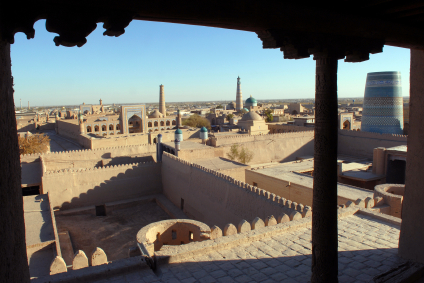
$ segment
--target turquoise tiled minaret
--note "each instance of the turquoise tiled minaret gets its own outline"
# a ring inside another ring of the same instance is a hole
[[[401,82],[401,72],[375,72],[367,74],[362,116],[361,131],[380,133],[399,134],[403,134],[403,102]]]

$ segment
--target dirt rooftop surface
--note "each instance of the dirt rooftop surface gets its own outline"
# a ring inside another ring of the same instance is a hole
[[[146,202],[141,204],[133,205],[123,208],[115,208],[111,211],[107,209],[107,216],[96,216],[88,211],[84,214],[72,215],[57,215],[56,218],[58,233],[62,232],[69,231],[70,236],[74,252],[78,250],[83,250],[89,258],[96,247],[102,248],[105,252],[109,260],[116,260],[128,257],[128,252],[130,247],[136,246],[136,233],[143,227],[151,223],[163,220],[170,219],[170,216],[154,202]]]

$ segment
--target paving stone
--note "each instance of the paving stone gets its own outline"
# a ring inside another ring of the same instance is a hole
[[[236,282],[232,277],[228,276],[224,277],[222,277],[217,279],[218,282],[227,283]]]
[[[245,275],[241,275],[237,277],[236,276],[235,281],[242,283],[249,282],[253,280],[249,277]]]
[[[269,277],[269,276],[261,272],[258,273],[251,276],[249,277],[252,279],[256,281],[256,282],[260,282],[265,280],[270,278]]]
[[[210,275],[216,279],[218,278],[227,276],[227,273],[225,271],[221,270],[217,270],[210,273]]]
[[[273,279],[278,282],[282,282],[280,281],[284,280],[288,278],[288,276],[281,272],[276,272],[278,273],[275,273],[269,276]]]
[[[242,271],[239,269],[232,269],[228,271],[227,270],[227,274],[233,278],[234,278],[243,274],[244,274],[243,271]]]
[[[288,272],[284,273],[290,277],[295,278],[293,277],[298,277],[302,275],[302,273],[294,269],[290,269],[292,270],[286,271]]]

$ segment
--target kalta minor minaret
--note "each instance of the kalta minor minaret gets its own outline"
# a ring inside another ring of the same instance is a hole
[[[165,99],[164,94],[164,87],[161,83],[160,87],[160,91],[159,104],[159,112],[163,114],[163,117],[167,116],[166,115]]]
[[[236,111],[241,111],[243,108],[243,102],[242,97],[241,84],[240,77],[238,77],[237,80],[237,86],[236,103]]]

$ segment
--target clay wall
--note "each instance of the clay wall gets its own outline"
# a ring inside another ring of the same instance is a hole
[[[338,154],[342,154],[356,156],[361,156],[373,159],[373,152],[374,148],[381,147],[388,148],[407,144],[407,136],[401,135],[387,134],[371,133],[369,132],[357,131],[339,130],[338,137]]]
[[[269,176],[250,170],[246,170],[245,174],[246,176],[246,183],[253,185],[255,182],[259,188],[266,190],[279,196],[290,200],[295,202],[304,204],[312,207],[313,192],[312,188],[307,187],[296,183],[290,182]],[[345,201],[343,202],[337,202],[343,204],[347,202]]]
[[[123,146],[134,145],[148,144],[149,142],[149,135],[147,134],[126,134],[124,135],[116,135],[100,137],[91,137],[91,149],[97,149],[109,147]]]
[[[73,168],[73,169],[84,168],[92,168],[100,166],[104,164],[110,165],[114,165],[155,160],[156,154],[156,145],[152,145],[146,144],[147,145],[125,146],[105,148],[91,150],[91,149],[71,151],[61,152],[55,152],[47,153],[42,155],[45,168],[46,171],[50,171]],[[21,155],[21,162],[33,162],[41,155]]]
[[[69,138],[76,141],[79,141],[80,131],[80,127],[78,123],[79,123],[77,119],[71,119],[67,120],[59,120],[55,123],[57,123],[57,133],[61,135]]]
[[[118,165],[101,168],[69,169],[43,172],[42,181],[43,185],[42,194],[48,193],[53,208],[64,210],[77,207],[102,204],[109,202],[130,199],[152,194],[161,193],[162,189],[161,164],[151,162],[149,163],[137,163],[122,165]]]
[[[260,189],[266,190],[279,196],[287,199],[297,203],[302,203],[303,205],[312,206],[313,196],[313,188],[291,182],[277,178],[269,176],[250,170],[246,170],[245,174],[246,176],[246,183],[253,185],[255,182]],[[349,201],[354,201],[357,199],[349,199],[338,195],[338,201],[337,201],[339,205],[344,204]]]
[[[192,219],[203,222],[210,226],[216,225],[223,229],[227,223],[238,223],[243,219],[251,222],[255,217],[259,217],[263,219],[270,215],[277,217],[283,212],[289,214],[294,211],[285,200],[275,195],[244,183],[222,173],[202,167],[176,157],[164,152],[162,164],[162,174],[163,192],[166,197],[178,207],[182,207],[185,214]]]
[[[162,134],[162,142],[169,142],[175,140],[175,130],[168,130],[168,131],[145,133],[127,134],[111,135],[100,137],[93,137],[87,134],[79,135],[78,141],[84,148],[93,149],[97,149],[109,147],[123,146],[138,145],[149,144],[153,144],[157,142],[157,136],[159,133]],[[182,129],[184,139],[194,138],[195,139],[199,139],[199,129]],[[60,134],[64,134],[61,131]],[[79,125],[78,130],[79,132]]]
[[[298,132],[313,131],[313,128],[309,127],[302,126],[298,126],[283,124],[278,124],[268,123],[268,128],[270,133],[279,133],[294,132]]]
[[[312,130],[311,132],[298,132],[294,133],[272,134],[260,136],[248,136],[245,140],[253,140],[246,142],[235,142],[253,152],[253,159],[247,164],[252,164],[267,163],[272,161],[283,162],[292,161],[301,156],[312,156],[314,151],[314,134]],[[231,143],[219,147],[217,150],[221,154],[220,156],[227,158],[231,148]],[[228,139],[234,141],[243,140],[243,138]]]

